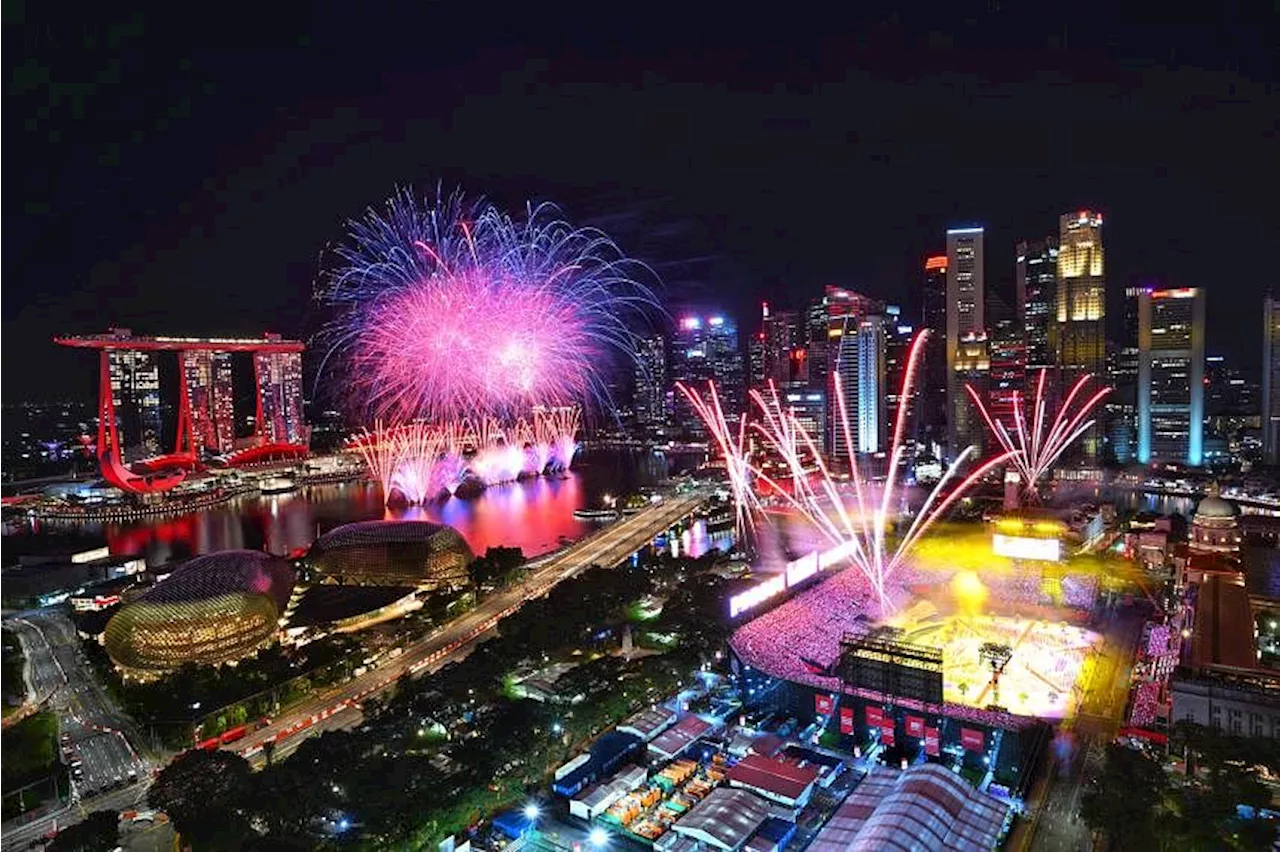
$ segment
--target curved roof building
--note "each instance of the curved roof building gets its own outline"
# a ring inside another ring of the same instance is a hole
[[[1198,504],[1190,526],[1189,535],[1189,546],[1193,552],[1226,554],[1231,555],[1239,553],[1241,545],[1241,533],[1239,529],[1239,508],[1233,503],[1221,497],[1217,483],[1212,483],[1207,494]]]
[[[374,520],[339,526],[318,539],[307,554],[306,561],[317,581],[356,585],[409,586],[425,589],[462,584],[468,582],[468,567],[474,557],[470,547],[459,533],[451,527],[426,521],[380,521]]]
[[[168,578],[120,610],[107,624],[103,640],[111,659],[128,675],[142,678],[153,677],[188,663],[214,665],[237,660],[255,651],[274,636],[293,589],[296,574],[287,560],[257,551],[232,550],[197,557],[175,570]]]

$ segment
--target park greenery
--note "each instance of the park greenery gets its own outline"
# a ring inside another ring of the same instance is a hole
[[[1151,848],[1164,852],[1208,852],[1212,850],[1270,850],[1276,840],[1275,823],[1241,813],[1240,807],[1256,809],[1270,805],[1271,794],[1263,778],[1280,772],[1280,745],[1267,738],[1230,736],[1215,729],[1185,722],[1176,723],[1171,738],[1171,750],[1185,756],[1186,775],[1170,773],[1160,761],[1142,752],[1114,744],[1107,749],[1101,772],[1082,799],[1082,815],[1091,828],[1101,831],[1110,839],[1113,849]]]
[[[442,622],[457,615],[478,596],[520,580],[525,559],[519,548],[495,547],[473,561],[470,567],[471,588],[457,593],[441,593],[430,596],[420,610],[368,636],[338,634],[322,637],[299,647],[273,644],[231,666],[188,665],[146,684],[122,680],[100,643],[85,642],[86,654],[123,707],[159,742],[176,749],[277,713],[314,692],[345,681],[363,664],[374,642],[389,646],[419,640]]]
[[[520,801],[543,784],[551,772],[622,718],[671,694],[722,647],[725,629],[721,619],[722,580],[707,572],[715,557],[679,561],[666,557],[615,570],[594,570],[558,585],[544,598],[531,600],[501,623],[499,635],[477,647],[467,658],[420,679],[402,678],[389,693],[365,702],[363,728],[327,733],[303,742],[293,754],[251,774],[245,761],[227,752],[188,752],[160,773],[150,795],[151,804],[165,810],[193,849],[264,848],[263,843],[316,848],[421,849],[466,830],[494,811]],[[664,610],[643,629],[682,636],[675,651],[646,650],[626,658],[617,649],[636,600],[649,594],[665,597]],[[575,663],[554,682],[558,699],[544,703],[514,698],[503,689],[513,670],[529,671],[552,662]],[[186,790],[187,779],[198,778],[203,786],[194,794]]]
[[[4,789],[3,815],[6,819],[33,807],[43,800],[56,795],[65,774],[58,759],[57,720],[52,712],[38,712],[11,725],[0,732],[0,787]]]

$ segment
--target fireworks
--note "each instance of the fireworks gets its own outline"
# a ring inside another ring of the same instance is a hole
[[[657,307],[651,292],[636,281],[646,268],[624,257],[609,238],[595,229],[576,229],[558,218],[552,205],[531,206],[519,222],[485,202],[467,203],[459,193],[428,204],[403,191],[350,224],[348,239],[334,250],[339,263],[317,290],[317,300],[337,314],[322,334],[327,362],[345,365],[354,399],[367,415],[400,424],[421,418],[439,424],[489,418],[510,424],[537,406],[557,407],[606,401],[605,370],[614,356],[632,357],[635,337],[629,326]]]
[[[1042,369],[1037,380],[1035,397],[1029,423],[1020,391],[1012,394],[1013,423],[1010,427],[992,417],[981,397],[972,387],[966,384],[966,389],[990,430],[1011,460],[1022,479],[1025,493],[1033,499],[1037,498],[1036,484],[1062,455],[1064,451],[1094,425],[1094,419],[1084,420],[1101,400],[1111,392],[1111,388],[1101,388],[1088,397],[1074,414],[1070,414],[1073,402],[1093,377],[1086,375],[1077,380],[1054,417],[1047,435],[1043,433],[1047,422],[1044,394],[1047,370]]]
[[[890,540],[891,510],[899,499],[899,476],[906,459],[906,422],[926,333],[922,330],[913,341],[908,356],[884,482],[872,483],[854,457],[850,459],[852,493],[841,487],[817,449],[816,442],[790,409],[784,407],[772,385],[768,396],[753,390],[751,397],[759,417],[749,425],[763,455],[778,460],[788,476],[772,476],[745,454],[745,418],[735,431],[721,412],[714,386],[709,386],[709,400],[682,386],[682,390],[706,424],[723,455],[740,512],[756,501],[751,481],[775,495],[821,533],[832,547],[848,554],[851,562],[869,583],[882,613],[892,610],[889,583],[913,545],[984,475],[1011,456],[1009,451],[977,466],[945,496],[943,492],[975,449],[968,447],[953,463],[914,516],[898,525],[897,533]],[[834,375],[837,410],[836,424],[849,448],[855,446],[839,372]]]
[[[568,468],[577,449],[575,437],[581,419],[577,408],[534,409],[532,420],[522,419],[506,429],[492,418],[437,426],[417,421],[397,427],[376,426],[373,431],[366,430],[351,442],[351,448],[360,453],[373,476],[381,483],[385,500],[392,502],[396,497],[408,504],[422,504],[445,494],[452,495],[467,481],[486,486]]]

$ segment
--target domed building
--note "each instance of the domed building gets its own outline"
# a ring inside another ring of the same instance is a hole
[[[424,521],[375,521],[350,523],[336,528],[317,539],[304,559],[314,582],[377,586],[403,586],[427,589],[463,585],[469,581],[468,567],[475,557],[465,539],[451,526]]]
[[[1191,552],[1236,555],[1240,550],[1242,537],[1239,526],[1240,510],[1235,504],[1221,497],[1218,486],[1215,482],[1210,487],[1207,494],[1199,503],[1191,522],[1189,534],[1189,548]]]
[[[194,558],[114,615],[105,628],[103,642],[110,657],[126,676],[149,680],[188,663],[211,665],[231,662],[251,654],[274,637],[294,587],[295,572],[287,560],[257,551],[231,550]]]

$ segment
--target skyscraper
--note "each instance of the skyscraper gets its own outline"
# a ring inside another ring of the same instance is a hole
[[[763,373],[765,386],[772,381],[778,387],[788,386],[795,380],[793,364],[794,352],[803,349],[802,338],[802,317],[798,312],[773,310],[766,302],[763,306],[762,328],[763,332]]]
[[[887,333],[888,319],[885,315],[873,315],[859,318],[857,328],[856,357],[857,403],[856,408],[856,448],[859,453],[879,453],[885,448],[889,419],[886,379]]]
[[[235,437],[232,353],[203,349],[181,351],[180,356],[181,380],[186,383],[192,422],[192,434],[197,452],[203,450],[216,455],[233,452]]]
[[[1060,219],[1059,248],[1057,260],[1055,362],[1061,372],[1061,387],[1069,387],[1082,375],[1104,376],[1106,364],[1105,319],[1105,273],[1101,215],[1089,210],[1063,214]],[[1096,462],[1101,449],[1101,428],[1095,424],[1082,438],[1081,447],[1085,462]]]
[[[257,383],[257,436],[267,444],[306,444],[309,437],[303,410],[301,353],[296,352],[259,352],[254,354],[254,364]]]
[[[744,409],[745,394],[743,361],[739,347],[736,322],[720,314],[701,314],[690,312],[679,315],[674,333],[668,365],[669,380],[672,384],[679,382],[704,391],[708,381],[714,380],[726,417],[737,417]],[[687,401],[676,396],[673,406],[673,423],[683,437],[701,437],[706,434],[700,419]]]
[[[666,339],[660,335],[650,335],[639,340],[633,376],[633,406],[637,428],[642,435],[650,438],[663,435],[667,422],[667,366]]]
[[[919,327],[930,331],[925,345],[923,370],[919,383],[922,406],[916,421],[922,438],[927,445],[939,447],[935,452],[941,453],[947,441],[947,403],[948,399],[947,364],[947,254],[929,256],[925,261]]]
[[[1028,350],[1022,325],[1012,317],[1005,317],[996,321],[990,337],[989,350],[989,367],[987,401],[989,412],[1000,422],[1010,424],[1014,422],[1014,394],[1022,394],[1025,400],[1028,371],[1027,366]]]
[[[842,405],[854,432],[852,439],[857,443],[859,439],[855,425],[858,421],[859,402],[859,326],[862,318],[879,315],[883,306],[877,300],[844,288],[827,285],[824,297],[827,331],[827,377],[828,445],[834,458],[848,462],[850,454],[860,451],[858,446],[849,448],[842,430],[838,425]],[[841,394],[837,393],[835,375],[840,376]]]
[[[1114,389],[1105,404],[1107,432],[1114,457],[1118,463],[1127,464],[1136,457],[1137,441],[1137,401],[1139,358],[1139,298],[1149,288],[1130,286],[1125,288],[1121,339],[1109,354],[1108,378]]]
[[[970,411],[970,402],[964,389],[965,379],[960,376],[962,367],[966,373],[981,363],[983,373],[988,366],[986,349],[985,322],[985,289],[982,228],[962,228],[947,230],[946,291],[946,324],[948,445],[947,450],[949,458],[954,459],[963,448],[972,442],[965,437],[973,432],[969,425],[975,414]],[[968,342],[962,357],[961,345],[967,338]],[[978,357],[978,348],[984,351]]]
[[[125,349],[110,349],[108,357],[108,365],[111,389],[123,446],[123,460],[128,462],[143,458],[161,454],[162,421],[159,366],[154,352]]]
[[[1262,396],[1262,435],[1264,463],[1270,465],[1280,464],[1280,300],[1269,295],[1264,300],[1263,331]]]
[[[1156,461],[1200,466],[1203,460],[1205,303],[1204,292],[1199,288],[1146,289],[1139,296],[1139,361],[1137,407],[1138,411],[1138,460],[1144,464]]]
[[[1016,303],[1017,317],[1025,330],[1026,364],[1028,371],[1035,373],[1054,364],[1053,336],[1052,332],[1057,303],[1056,289],[1058,254],[1058,242],[1056,237],[1050,236],[1039,240],[1018,242],[1016,246]]]
[[[957,347],[951,378],[964,396],[964,404],[956,406],[952,412],[953,418],[949,425],[955,449],[952,455],[953,459],[968,446],[973,446],[980,455],[983,451],[986,439],[986,426],[980,414],[973,405],[963,386],[970,385],[981,398],[990,398],[990,341],[986,333],[968,333],[961,338]]]

